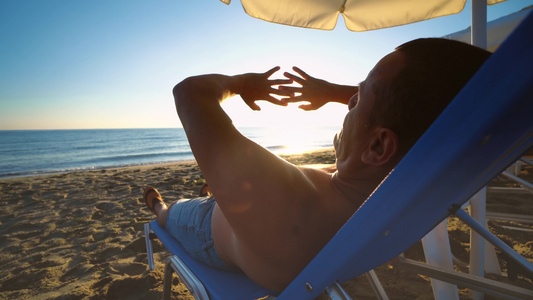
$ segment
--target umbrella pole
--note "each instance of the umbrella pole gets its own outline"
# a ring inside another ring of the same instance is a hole
[[[471,44],[478,47],[485,49],[487,48],[487,4],[486,0],[471,0],[471,24],[472,22],[471,31]],[[485,241],[475,232],[471,232],[471,239],[470,270],[470,274],[476,275],[484,278],[485,266]],[[477,197],[482,197],[483,201],[477,206],[482,206],[483,212],[483,221],[484,223],[485,190],[484,188]],[[472,298],[476,300],[481,300],[485,297],[483,294],[477,291],[471,291]]]
[[[471,44],[478,47],[485,49],[487,48],[487,4],[486,0],[472,0],[471,5],[472,30],[471,31]]]

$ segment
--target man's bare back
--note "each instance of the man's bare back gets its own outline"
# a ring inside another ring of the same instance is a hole
[[[213,237],[218,254],[225,263],[242,271],[255,281],[268,288],[280,291],[284,289],[290,282],[320,250],[361,204],[364,199],[348,199],[333,186],[331,181],[332,175],[323,171],[312,169],[301,169],[303,174],[314,187],[314,194],[306,197],[298,196],[302,194],[297,187],[285,197],[270,200],[279,202],[277,211],[266,210],[256,222],[268,225],[260,233],[242,238],[237,236],[217,204],[213,213],[212,222]],[[241,199],[245,201],[250,199]]]

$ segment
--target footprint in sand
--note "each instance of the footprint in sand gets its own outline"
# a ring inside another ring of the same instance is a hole
[[[60,281],[65,282],[73,280],[78,280],[89,274],[93,273],[96,269],[93,264],[79,264],[68,270],[64,275],[60,277]]]
[[[148,270],[148,268],[147,264],[135,262],[114,262],[110,264],[110,266],[113,271],[117,272],[118,274],[123,275],[133,276],[140,275],[146,271]]]

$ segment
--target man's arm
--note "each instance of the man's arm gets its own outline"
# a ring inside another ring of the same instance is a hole
[[[303,104],[298,107],[304,110],[315,110],[330,102],[336,102],[344,104],[348,104],[351,97],[359,91],[357,86],[340,85],[331,83],[327,81],[316,78],[309,75],[297,67],[293,67],[293,70],[301,76],[301,77],[287,72],[283,74],[288,78],[301,85],[301,87],[285,86],[280,86],[281,90],[292,92],[293,94],[288,98],[281,100],[286,103],[307,101],[310,104]],[[297,97],[293,93],[301,93]]]
[[[173,90],[177,111],[189,140],[190,146],[204,176],[222,211],[236,232],[244,230],[257,233],[258,228],[251,228],[255,225],[260,226],[268,226],[267,222],[275,222],[275,218],[269,221],[266,217],[270,213],[283,214],[286,210],[282,201],[285,197],[290,196],[289,189],[311,190],[310,183],[299,169],[241,135],[219,104],[232,95],[239,94],[251,108],[256,109],[255,100],[264,99],[272,103],[282,104],[269,94],[273,93],[282,94],[287,92],[279,92],[271,86],[286,83],[290,80],[267,80],[277,68],[261,74],[246,74],[234,76],[214,75],[207,75],[188,78],[177,85]],[[264,218],[265,222],[252,222]]]

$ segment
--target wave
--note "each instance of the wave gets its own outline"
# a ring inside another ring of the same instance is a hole
[[[169,157],[192,157],[192,152],[189,151],[185,152],[174,152],[152,153],[133,154],[127,155],[119,155],[103,157],[95,158],[82,161],[79,163],[93,163],[98,165],[100,163],[118,163],[126,161],[140,161],[138,162],[157,160],[158,158]]]
[[[0,173],[0,178],[26,177],[29,176],[50,175],[68,173],[88,171],[109,169],[126,167],[130,167],[150,165],[154,165],[184,161],[193,160],[194,158],[183,157],[180,159],[153,161],[144,162],[144,163],[139,162],[118,164],[114,164],[99,166],[75,167],[70,168],[54,169],[47,169],[27,171],[16,172]]]

